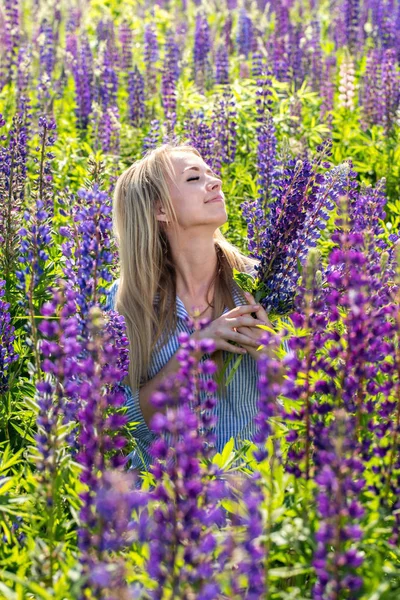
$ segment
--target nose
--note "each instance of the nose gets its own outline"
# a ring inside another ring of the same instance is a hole
[[[207,183],[207,189],[212,190],[219,187],[220,188],[222,188],[222,181],[219,179],[215,177],[212,177],[212,180]]]

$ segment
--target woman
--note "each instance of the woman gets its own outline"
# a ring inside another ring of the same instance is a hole
[[[212,338],[217,350],[212,356],[220,368],[229,352],[244,355],[234,379],[225,390],[224,385],[218,391],[216,432],[216,452],[233,436],[237,445],[243,439],[251,439],[255,432],[254,420],[257,402],[257,349],[262,331],[256,324],[269,324],[267,314],[249,294],[247,298],[233,280],[232,269],[251,272],[257,261],[242,254],[224,238],[218,228],[228,220],[221,179],[214,174],[196,149],[187,145],[164,144],[148,153],[124,172],[118,179],[114,196],[113,217],[120,258],[120,279],[113,284],[108,296],[106,309],[114,308],[125,317],[130,349],[129,387],[126,387],[129,420],[137,423],[134,433],[137,440],[137,450],[130,455],[132,469],[148,468],[151,461],[149,447],[156,436],[150,429],[151,418],[156,411],[149,399],[164,377],[177,371],[179,366],[175,354],[179,347],[178,334],[184,330],[194,338]],[[203,330],[194,330],[188,318],[208,319],[212,321]],[[205,354],[198,357],[202,361],[210,357]]]

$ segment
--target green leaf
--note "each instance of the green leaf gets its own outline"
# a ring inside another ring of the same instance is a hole
[[[271,577],[284,578],[288,578],[313,572],[314,569],[311,567],[298,566],[298,567],[295,566],[291,567],[282,567],[271,569],[268,572]]]
[[[247,273],[241,272],[233,268],[233,277],[236,282],[242,290],[247,292],[252,293],[254,288],[255,280],[251,275]]]
[[[228,386],[231,382],[242,360],[243,356],[244,355],[239,355],[234,363],[226,381],[226,386]]]

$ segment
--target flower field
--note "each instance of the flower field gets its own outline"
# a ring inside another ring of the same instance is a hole
[[[400,596],[400,7],[398,0],[161,0],[153,3],[146,0],[3,0],[0,6],[0,599],[11,600],[151,599],[398,600]],[[148,150],[175,139],[191,142],[222,180],[230,220],[220,229],[229,241],[260,262],[256,278],[236,272],[237,283],[256,295],[270,315],[275,329],[265,328],[258,366],[259,396],[255,440],[230,441],[221,453],[215,452],[207,410],[192,404],[203,384],[209,412],[216,408],[215,362],[196,360],[196,349],[213,352],[212,341],[195,342],[182,333],[178,373],[164,381],[152,401],[165,411],[154,416],[153,466],[139,476],[128,469],[127,455],[136,448],[135,423],[128,422],[122,383],[128,372],[128,346],[123,316],[104,310],[107,290],[118,275],[118,250],[112,231],[112,198],[117,176]]]

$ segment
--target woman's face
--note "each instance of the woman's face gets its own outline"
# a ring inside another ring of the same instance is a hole
[[[174,182],[169,181],[168,185],[172,201],[176,214],[179,227],[184,230],[192,228],[206,227],[215,230],[227,221],[227,216],[224,196],[222,192],[222,180],[216,176],[202,158],[191,152],[177,151],[170,154],[175,174]]]

